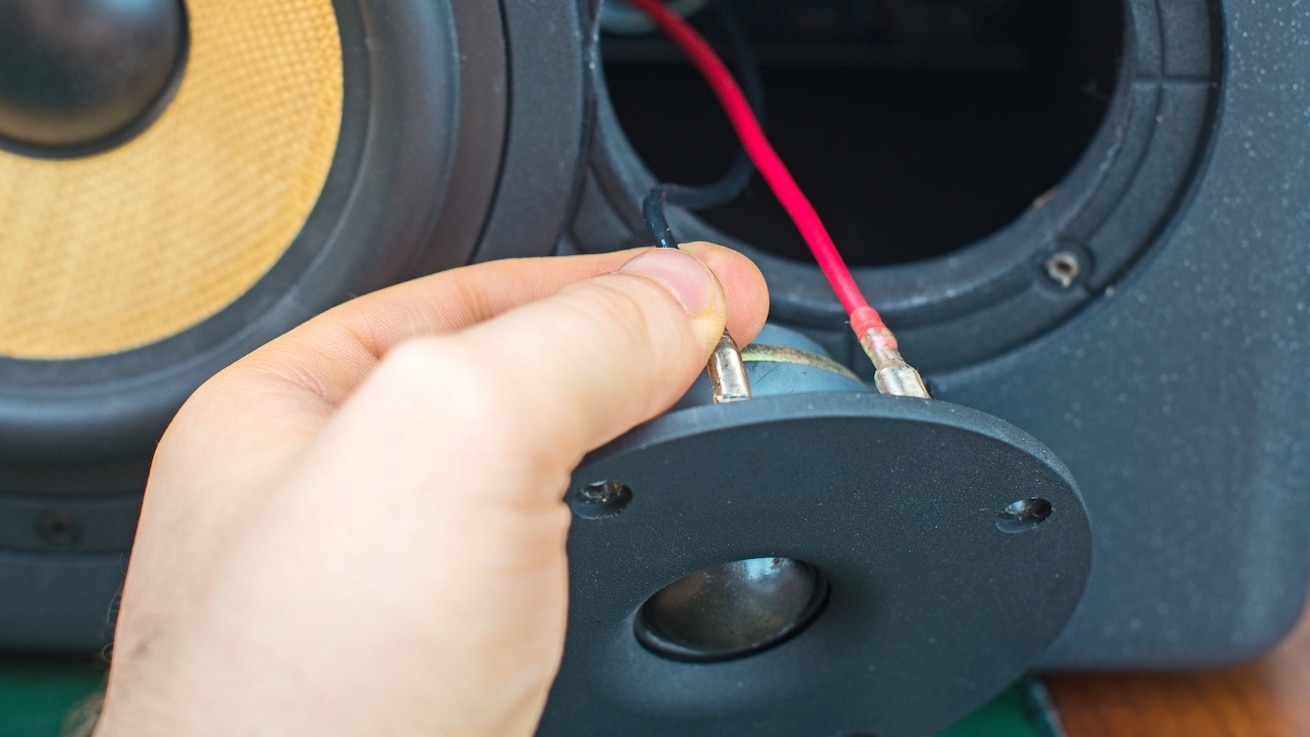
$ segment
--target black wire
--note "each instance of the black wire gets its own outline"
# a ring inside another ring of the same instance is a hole
[[[664,185],[656,185],[645,197],[642,204],[643,216],[646,225],[655,242],[656,246],[660,248],[677,248],[678,244],[672,233],[665,214],[664,208],[667,191]]]
[[[653,187],[643,200],[642,210],[645,223],[659,248],[676,248],[678,244],[667,221],[665,206],[671,204],[697,210],[710,208],[727,203],[738,196],[749,182],[754,172],[754,165],[745,149],[740,149],[729,170],[718,180],[708,185],[696,186],[662,183]],[[741,24],[730,6],[731,0],[711,0],[710,5],[714,10],[729,44],[732,65],[744,94],[757,119],[763,120],[764,93],[762,80]]]

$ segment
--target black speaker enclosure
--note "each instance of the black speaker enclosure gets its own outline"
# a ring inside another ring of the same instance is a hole
[[[907,359],[923,367],[935,398],[985,410],[1032,433],[1068,464],[1084,495],[1096,537],[1089,590],[1069,625],[1040,662],[1047,668],[1192,668],[1236,664],[1266,651],[1295,625],[1310,589],[1310,493],[1302,438],[1310,437],[1310,393],[1304,392],[1310,233],[1310,121],[1296,91],[1310,78],[1310,57],[1301,52],[1299,10],[1290,4],[1218,0],[1187,4],[1126,0],[1124,55],[1119,82],[1100,131],[1068,175],[1009,227],[956,252],[922,262],[855,270],[857,279],[896,331]],[[598,81],[598,120],[578,207],[563,244],[576,252],[645,241],[637,204],[654,179],[628,143]],[[779,258],[716,230],[690,213],[671,209],[670,220],[681,237],[722,241],[752,255],[771,284],[771,321],[805,332],[829,354],[869,378],[869,370],[817,268]],[[1048,274],[1048,259],[1071,254],[1080,270],[1066,287]]]
[[[1110,113],[1087,153],[1046,201],[994,236],[933,261],[859,270],[857,277],[897,330],[907,357],[925,366],[934,396],[1022,427],[1058,455],[1078,482],[1094,534],[1090,578],[1078,610],[1038,662],[1045,667],[1202,667],[1236,662],[1264,652],[1294,624],[1306,599],[1308,574],[1310,393],[1305,391],[1310,280],[1310,120],[1300,92],[1310,77],[1299,8],[1288,2],[1221,0],[1187,4],[1126,0],[1126,56]],[[106,642],[150,449],[176,406],[204,377],[274,335],[348,296],[421,272],[501,256],[605,250],[647,242],[636,205],[653,178],[633,152],[606,101],[594,3],[341,2],[348,99],[341,148],[323,197],[300,237],[321,246],[295,246],[269,277],[282,293],[253,291],[224,313],[174,339],[97,364],[0,361],[0,615],[0,648],[86,652]],[[839,361],[863,371],[839,310],[813,267],[768,255],[677,211],[670,213],[679,235],[728,241],[755,257],[771,283],[774,321],[806,332]],[[1067,287],[1052,281],[1044,266],[1057,253],[1073,254],[1080,273]],[[429,133],[443,122],[472,137],[445,149]],[[382,239],[400,244],[386,257],[364,246]],[[432,36],[413,47],[410,34]]]

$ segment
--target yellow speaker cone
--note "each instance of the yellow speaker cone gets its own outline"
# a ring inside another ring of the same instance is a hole
[[[188,0],[189,51],[176,96],[153,124],[131,141],[107,151],[77,159],[40,159],[0,151],[0,355],[28,359],[75,359],[124,351],[174,336],[222,310],[256,284],[292,243],[319,197],[337,146],[343,96],[341,42],[330,0]]]

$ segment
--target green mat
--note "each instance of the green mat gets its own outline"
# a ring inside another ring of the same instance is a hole
[[[1062,737],[1062,733],[1048,700],[1044,686],[1034,678],[1017,684],[953,726],[938,733],[938,737]]]
[[[39,659],[2,658],[0,662],[0,737],[59,737],[65,716],[74,705],[97,691],[103,683],[105,667],[102,663],[75,662]],[[1040,684],[1030,681],[1016,685],[962,721],[939,733],[938,737],[1053,737],[1057,734],[1050,724]]]
[[[98,691],[104,682],[105,665],[99,662],[73,661],[10,657],[0,659],[0,737],[59,737],[65,716],[76,703]]]

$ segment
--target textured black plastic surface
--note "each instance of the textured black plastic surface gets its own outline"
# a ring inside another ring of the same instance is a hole
[[[591,455],[574,475],[569,502],[584,505],[575,492],[591,481],[615,479],[632,488],[632,502],[615,516],[574,520],[569,539],[570,621],[565,656],[539,735],[769,735],[873,733],[885,737],[912,737],[945,726],[994,696],[1022,673],[1060,630],[1082,591],[1092,536],[1071,478],[1055,456],[1022,432],[982,413],[942,402],[895,398],[863,392],[826,392],[770,396],[724,405],[701,406],[664,415]],[[832,585],[829,601],[819,617],[795,638],[760,653],[721,663],[691,663],[665,659],[640,646],[633,632],[633,615],[650,595],[681,576],[720,562],[780,555],[816,565]],[[1035,497],[1050,501],[1056,511],[1042,523],[1017,534],[999,529],[998,516],[1011,502]]]
[[[1098,291],[1091,306],[1057,330],[993,362],[932,379],[939,396],[1002,416],[1038,436],[1065,461],[1078,479],[1096,532],[1093,572],[1084,601],[1044,663],[1061,667],[1196,667],[1231,663],[1263,653],[1293,626],[1306,600],[1310,558],[1310,318],[1310,109],[1304,105],[1304,88],[1310,77],[1310,18],[1293,3],[1225,2],[1222,6],[1227,50],[1211,146],[1186,198],[1141,265]],[[1186,39],[1170,39],[1166,46],[1183,47]]]
[[[501,0],[506,45],[512,65],[509,95],[513,108],[505,135],[505,146],[497,192],[477,252],[477,260],[546,255],[553,252],[560,232],[571,216],[586,139],[590,132],[590,95],[587,85],[589,2],[524,2],[520,0]]]
[[[1033,433],[1068,463],[1083,489],[1096,533],[1096,557],[1088,594],[1069,628],[1043,660],[1051,667],[1196,667],[1233,663],[1262,653],[1288,631],[1304,606],[1310,568],[1309,393],[1306,389],[1310,316],[1310,111],[1303,98],[1310,71],[1310,20],[1296,3],[1237,0],[1190,3],[1127,0],[1127,50],[1116,98],[1097,138],[1050,199],[992,237],[941,259],[889,268],[859,270],[858,279],[897,330],[906,358],[926,368],[936,396],[993,413]],[[651,181],[602,105],[580,210],[568,238],[581,251],[606,242],[643,240],[633,200]],[[837,358],[868,371],[817,269],[752,251],[771,282],[773,319],[804,330]],[[1045,275],[1042,262],[1058,250],[1071,250],[1083,263],[1080,278],[1064,289]],[[716,235],[689,216],[673,223],[686,238]]]

